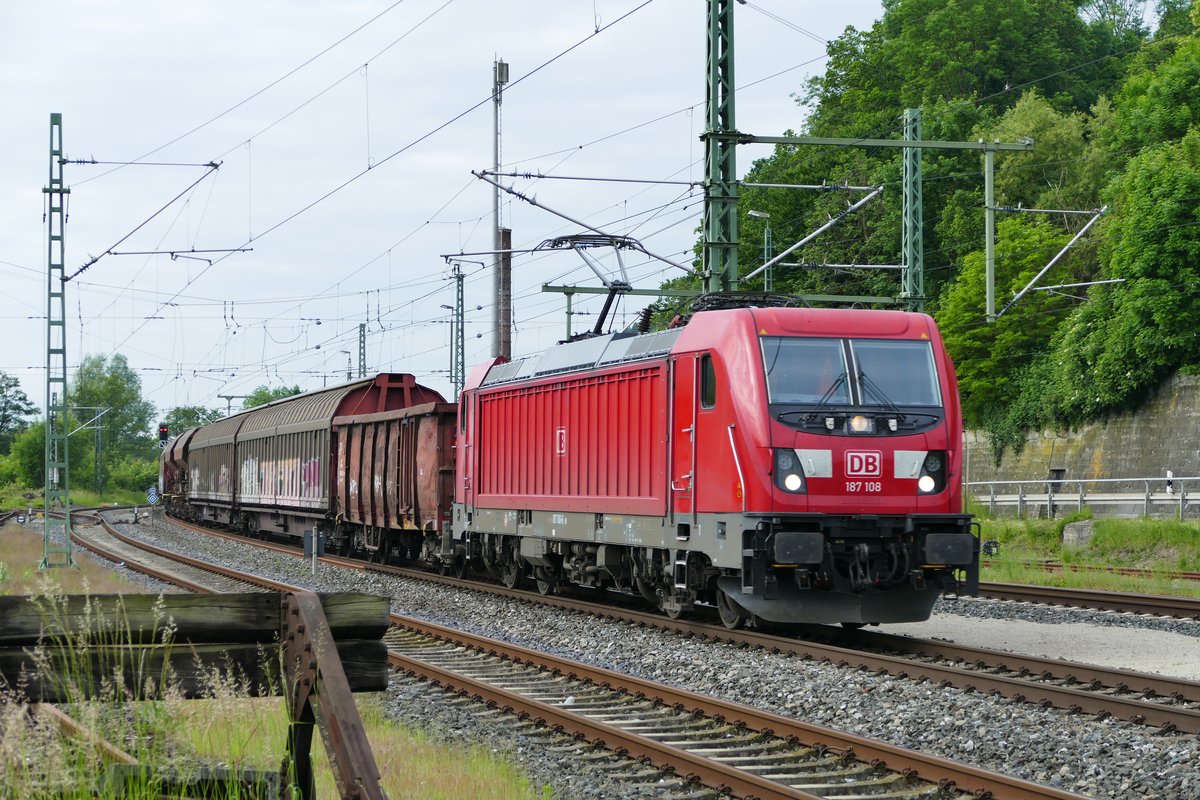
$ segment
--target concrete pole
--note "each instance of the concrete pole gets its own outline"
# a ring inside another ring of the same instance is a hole
[[[985,148],[985,253],[986,275],[986,322],[995,322],[995,220],[994,181],[994,150]]]
[[[508,81],[508,64],[501,60],[495,60],[493,72],[494,136],[493,145],[493,172],[500,172],[500,111],[503,87]],[[492,315],[493,331],[491,356],[498,357],[502,351],[501,316],[501,259],[497,256],[493,264],[493,300]],[[501,248],[500,189],[498,185],[494,190],[493,207],[494,228],[493,249],[498,252]]]

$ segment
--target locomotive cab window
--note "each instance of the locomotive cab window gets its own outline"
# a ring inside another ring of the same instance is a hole
[[[701,407],[707,409],[714,409],[716,402],[716,380],[714,363],[711,354],[704,354],[701,359]]]
[[[934,407],[942,405],[930,342],[911,340],[851,340],[851,346],[856,367],[856,375],[862,404],[866,406],[919,406]]]
[[[846,360],[842,340],[829,338],[763,337],[761,341],[768,387],[769,402],[808,405],[823,403],[843,405],[851,402]]]

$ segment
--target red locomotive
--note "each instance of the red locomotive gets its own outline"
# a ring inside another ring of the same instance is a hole
[[[716,604],[726,625],[738,626],[752,615],[768,621],[870,623],[927,619],[938,592],[958,587],[955,571],[965,571],[968,592],[977,584],[978,545],[961,500],[961,420],[954,370],[930,316],[898,312],[793,308],[740,308],[696,313],[686,326],[652,334],[599,336],[563,345],[531,358],[479,367],[461,396],[453,534],[459,556],[477,560],[513,583],[529,570],[543,592],[561,582],[637,591],[674,617],[700,602]]]
[[[566,583],[638,593],[673,617],[704,603],[717,607],[724,623],[734,628],[753,617],[772,622],[874,623],[924,620],[940,591],[976,590],[979,546],[961,497],[962,429],[954,369],[930,316],[902,312],[795,308],[737,308],[697,312],[686,325],[654,333],[624,332],[576,340],[527,359],[484,364],[473,371],[456,408],[402,375],[291,398],[223,420],[191,434],[188,453],[165,452],[170,465],[189,464],[186,491],[193,514],[255,531],[296,532],[305,526],[323,528],[332,546],[386,560],[421,560],[458,572],[489,570],[511,587],[528,578],[544,593]],[[404,401],[382,401],[378,387],[389,382],[410,386]],[[278,479],[254,478],[264,463],[285,469]]]

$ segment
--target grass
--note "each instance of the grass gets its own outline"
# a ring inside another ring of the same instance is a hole
[[[99,700],[81,699],[60,706],[88,730],[134,757],[137,763],[186,775],[203,765],[277,771],[285,751],[289,721],[282,698],[252,698],[234,682],[214,674],[206,692],[210,699],[188,701],[170,688],[170,676],[150,675],[145,682],[146,697],[156,684],[168,687],[160,699],[138,700],[139,686],[132,693],[102,676]],[[547,788],[537,791],[505,757],[455,742],[433,742],[422,732],[399,727],[385,719],[381,698],[359,694],[359,708],[389,798],[472,798],[478,800],[549,797]],[[0,797],[109,798],[157,798],[163,796],[152,779],[92,794],[97,780],[106,768],[92,745],[62,736],[47,715],[28,715],[17,693],[0,687]],[[65,594],[126,593],[138,590],[116,574],[82,557],[78,569],[37,570],[42,551],[41,533],[11,524],[0,529],[0,594],[34,595],[47,630],[67,628],[58,609]],[[69,648],[43,646],[34,650],[38,673],[64,676],[57,683],[81,698],[98,689],[82,657],[88,650],[116,640],[121,622],[102,621],[99,636],[74,635]],[[314,736],[313,755],[318,797],[338,797],[319,734]],[[164,622],[162,639],[170,646],[170,628]],[[101,675],[116,675],[120,665],[112,664]]]
[[[43,534],[39,523],[37,527],[24,526],[10,523],[0,528],[0,595],[85,594],[121,594],[141,591],[141,588],[109,568],[95,562],[77,551],[75,560],[76,568],[56,568],[42,571],[38,568],[43,555]]]
[[[1019,520],[1008,518],[991,519],[981,514],[982,539],[994,539],[1000,542],[1000,554],[989,558],[982,571],[982,580],[1189,597],[1200,597],[1200,582],[1172,578],[1170,572],[1200,572],[1200,523],[1174,520],[1105,518],[1093,520],[1093,535],[1090,542],[1080,547],[1067,547],[1062,544],[1062,531],[1067,523],[1091,517],[1085,512],[1054,520]],[[1050,573],[1030,564],[1044,561],[1054,561],[1079,570]],[[1146,577],[1118,575],[1102,571],[1111,567],[1144,569],[1152,573]]]
[[[373,695],[361,695],[358,704],[387,795],[391,798],[501,800],[542,797],[515,768],[487,750],[478,747],[466,749],[461,743],[438,743],[420,731],[399,729],[385,718],[381,700]],[[174,710],[183,746],[211,763],[222,762],[235,767],[265,770],[277,770],[286,739],[287,717],[282,700],[275,698],[245,700],[233,696],[206,701],[186,701]],[[314,771],[317,776],[317,797],[337,798],[336,787],[318,736],[314,736]]]
[[[72,506],[146,505],[146,492],[112,489],[106,490],[102,495],[90,490],[72,488],[70,493]],[[40,490],[35,490],[13,484],[0,486],[0,509],[8,510],[33,508],[35,512],[44,508],[45,502]],[[33,495],[32,499],[24,495]]]

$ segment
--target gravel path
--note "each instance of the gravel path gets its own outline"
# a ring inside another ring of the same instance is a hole
[[[683,638],[667,633],[414,581],[317,565],[315,578],[307,561],[152,523],[121,528],[181,552],[228,564],[248,564],[257,572],[319,591],[360,591],[391,596],[396,611],[734,701],[988,768],[1096,798],[1200,800],[1200,739],[1190,735],[1166,735],[1119,721],[1094,719],[937,686]],[[888,632],[948,638],[961,643],[1014,648],[1036,635],[1013,632],[1056,630],[1046,642],[1049,654],[1068,658],[1100,632],[1112,642],[1140,636],[1168,637],[1171,642],[1200,642],[1197,623],[1124,615],[964,600],[942,602],[932,623],[887,627]],[[643,786],[630,789],[580,767],[578,756],[546,746],[541,738],[514,737],[510,726],[491,727],[455,704],[439,704],[401,680],[388,697],[394,715],[451,741],[471,740],[513,755],[537,785],[550,785],[561,798],[642,798],[654,795]],[[977,641],[1003,635],[1004,644]],[[1168,655],[1161,671],[1174,673]]]

